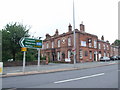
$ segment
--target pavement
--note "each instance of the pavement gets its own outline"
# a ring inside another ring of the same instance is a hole
[[[118,61],[110,61],[108,62],[92,62],[78,63],[74,64],[76,65],[72,64],[62,64],[54,63],[50,63],[47,65],[41,65],[38,67],[37,65],[33,65],[27,66],[26,65],[25,70],[23,73],[23,68],[22,66],[10,67],[5,67],[3,68],[3,72],[2,77],[7,77],[16,76],[31,75],[35,74],[50,73],[63,71],[76,70],[91,68],[99,67],[104,66],[116,64],[118,64]]]

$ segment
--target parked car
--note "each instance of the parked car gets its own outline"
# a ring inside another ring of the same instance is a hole
[[[118,60],[118,56],[113,56],[109,58],[112,60]]]
[[[118,56],[118,60],[120,60],[120,56]]]
[[[110,61],[110,58],[108,57],[102,57],[101,56],[100,61]]]

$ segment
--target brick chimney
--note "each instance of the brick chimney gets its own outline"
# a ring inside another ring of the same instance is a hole
[[[55,36],[59,35],[58,29],[56,29]]]
[[[104,36],[102,34],[101,40],[105,41],[104,40]]]
[[[70,23],[68,27],[68,32],[71,32],[72,31],[72,27]]]
[[[46,39],[49,39],[51,36],[48,34],[46,34]]]
[[[83,20],[80,25],[80,30],[81,32],[85,32],[85,26],[83,24]]]

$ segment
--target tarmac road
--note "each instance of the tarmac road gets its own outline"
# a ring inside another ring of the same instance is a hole
[[[116,64],[114,65],[105,66],[99,67],[86,69],[78,70],[69,71],[57,72],[44,74],[28,75],[24,76],[8,77],[3,78],[3,88],[118,88],[118,74],[119,70],[118,69],[118,65]]]

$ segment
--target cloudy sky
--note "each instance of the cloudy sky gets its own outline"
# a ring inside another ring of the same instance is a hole
[[[36,37],[40,36],[44,38],[41,39],[44,39],[47,32],[48,33],[51,35],[53,35],[54,34],[56,29],[58,29],[60,34],[61,34],[68,31],[68,26],[70,22],[72,26],[73,24],[72,12],[73,10],[73,0],[1,0],[0,3],[0,29],[4,28],[4,27],[7,23],[14,22],[19,22],[24,24],[25,25],[31,26],[30,33],[30,34],[35,36]],[[80,24],[82,20],[85,27],[85,31],[89,33],[97,35],[99,39],[100,39],[103,34],[105,38],[105,40],[109,40],[111,44],[115,39],[119,38],[118,37],[118,1],[120,1],[120,0],[74,0],[75,4],[75,18],[76,24],[75,26],[78,30],[79,28],[79,24]]]

